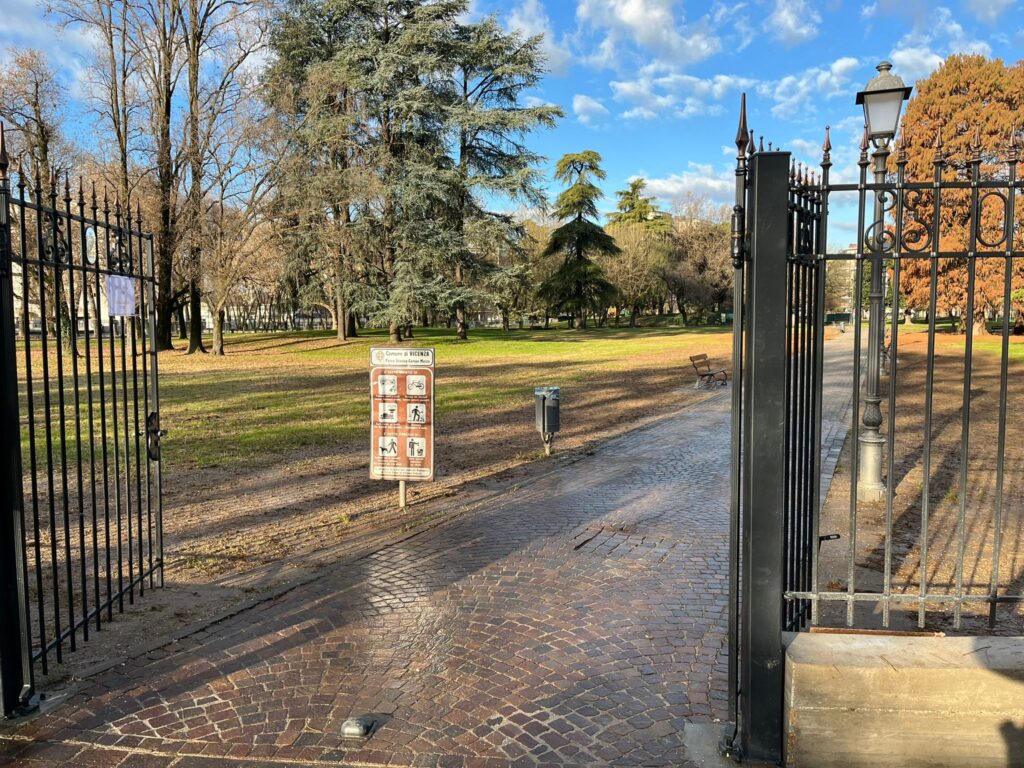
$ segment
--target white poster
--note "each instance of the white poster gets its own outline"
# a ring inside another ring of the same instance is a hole
[[[129,317],[135,315],[136,303],[136,288],[134,279],[126,276],[109,275],[106,280],[107,292],[108,314],[112,317]]]

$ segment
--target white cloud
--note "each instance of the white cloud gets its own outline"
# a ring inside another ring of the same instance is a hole
[[[540,0],[524,0],[507,14],[507,26],[511,29],[518,30],[525,36],[543,35],[544,39],[541,48],[547,61],[547,67],[553,74],[564,74],[567,70],[572,58],[564,36],[560,41],[556,39],[551,20]]]
[[[894,70],[906,83],[911,84],[922,78],[926,77],[941,66],[945,58],[926,47],[905,47],[893,49],[890,55],[891,60],[894,66]]]
[[[666,66],[655,62],[641,69],[636,79],[609,82],[615,99],[633,106],[622,115],[626,117],[649,119],[669,113],[679,117],[707,116],[721,113],[722,107],[717,103],[729,94],[755,85],[757,81],[747,78],[722,74],[704,79],[693,76],[665,71]]]
[[[995,23],[1008,8],[1016,3],[1016,0],[966,0],[966,5],[979,20],[988,23]]]
[[[866,20],[875,17],[878,10],[878,6],[877,1],[863,6],[862,5],[860,13],[861,18]]]
[[[975,53],[991,57],[991,47],[987,42],[974,38],[967,33],[948,8],[940,7],[933,10],[927,19],[917,22],[914,28],[897,42],[889,54],[894,66],[894,72],[898,74],[909,84],[928,76],[939,67],[947,56],[956,53]]]
[[[589,96],[581,94],[577,94],[573,96],[572,108],[580,123],[587,125],[593,125],[595,121],[604,116],[609,114],[609,110],[599,101]]]
[[[768,32],[787,46],[792,46],[812,39],[817,36],[819,31],[818,26],[821,22],[821,17],[817,10],[805,0],[776,0],[775,9],[766,21],[765,27]]]
[[[758,92],[775,100],[772,113],[776,118],[799,118],[801,112],[813,111],[815,103],[823,99],[843,95],[852,97],[857,89],[852,86],[852,76],[860,67],[859,61],[851,57],[842,57],[826,68],[814,67],[795,75],[788,75],[777,81],[758,84]]]
[[[621,63],[623,43],[629,42],[677,66],[704,60],[720,50],[721,44],[707,16],[692,25],[677,20],[673,8],[676,4],[675,0],[580,0],[575,13],[581,25],[602,31],[604,36],[595,53],[588,58],[598,66],[614,68]]]
[[[647,178],[647,191],[670,206],[690,194],[705,195],[714,203],[730,203],[735,197],[735,173],[732,167],[725,170],[717,170],[709,164],[690,162],[686,170],[663,178]]]
[[[546,107],[555,106],[554,103],[548,100],[531,95],[526,95],[523,100],[526,107],[532,108],[539,107]]]

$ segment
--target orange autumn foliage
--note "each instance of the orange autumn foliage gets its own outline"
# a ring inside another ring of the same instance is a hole
[[[980,137],[980,180],[1008,179],[1010,155],[1024,97],[1024,61],[1007,67],[1000,59],[991,60],[979,55],[953,55],[929,78],[919,81],[906,111],[902,126],[907,181],[933,181],[937,154],[942,153],[942,181],[971,181],[972,145]],[[949,252],[969,251],[971,244],[971,190],[941,190],[939,250]],[[1002,312],[1005,283],[1005,260],[1001,258],[977,258],[976,265],[973,321],[978,332],[985,332],[985,318]],[[937,291],[936,314],[941,315],[956,312],[965,319],[968,305],[968,270],[966,258],[939,258],[935,264]],[[902,260],[901,292],[908,308],[928,310],[932,267],[930,258]],[[1007,205],[993,195],[981,203],[978,253],[1002,254],[1006,248],[1002,240]],[[919,236],[916,247],[923,246],[933,219],[934,197],[931,191],[920,193],[916,220],[912,211],[904,210],[904,233]],[[1024,306],[1020,300],[1024,283],[1024,260],[1015,258],[1012,271],[1012,307],[1019,312]],[[1013,213],[1013,248],[1019,249],[1024,236],[1019,227],[1024,196],[1018,194]],[[890,156],[890,172],[898,170],[899,150]],[[941,131],[941,148],[935,145]],[[982,241],[993,243],[998,247],[986,246]]]

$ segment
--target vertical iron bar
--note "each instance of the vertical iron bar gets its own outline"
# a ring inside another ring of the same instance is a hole
[[[118,409],[117,380],[118,374],[115,349],[117,345],[117,319],[110,313],[109,296],[108,292],[108,308],[107,315],[110,325],[110,348],[109,353],[111,396],[111,418],[113,429],[115,506],[115,530],[117,542],[117,599],[119,613],[124,611],[124,589],[123,556],[121,470],[119,418]],[[116,230],[114,244],[110,245],[110,232],[109,211],[105,209],[108,268],[108,274],[115,274],[114,259],[120,259]],[[115,203],[115,215],[119,220],[119,203]]]
[[[4,620],[0,623],[0,703],[4,717],[12,717],[29,704],[33,688],[30,650],[24,628],[28,621],[26,598],[26,569],[24,559],[24,508],[15,323],[13,261],[10,215],[10,188],[7,173],[9,164],[3,127],[0,123],[0,362],[0,512],[0,585],[0,613]]]
[[[23,293],[22,312],[24,332],[25,353],[26,406],[28,414],[30,477],[30,489],[32,497],[34,570],[36,591],[36,607],[39,630],[40,646],[46,647],[46,626],[44,585],[42,579],[43,555],[41,543],[40,512],[39,508],[36,422],[33,367],[32,363],[31,322],[29,303],[31,280],[28,259],[26,214],[25,175],[19,162],[18,183],[19,236],[21,253],[20,261]],[[48,661],[45,652],[41,658],[43,675],[48,674]],[[28,622],[26,628],[29,648],[33,648],[31,626]],[[29,589],[26,582],[26,594]]]
[[[999,566],[1002,538],[1002,524],[1004,495],[1004,469],[1008,388],[1009,328],[1013,275],[1013,258],[1015,226],[1015,199],[1018,153],[1016,136],[1011,135],[1011,144],[1008,162],[1008,187],[1004,221],[1005,254],[1004,259],[1003,330],[1001,342],[999,410],[998,421],[997,454],[996,499],[994,514],[994,537],[990,586],[989,627],[994,629],[996,622],[997,603],[999,580]]]
[[[980,178],[981,150],[979,136],[971,149],[971,188],[970,197],[971,205],[969,231],[969,248],[967,256],[968,280],[967,293],[965,355],[964,360],[964,385],[962,407],[960,473],[959,483],[958,540],[957,558],[955,566],[955,585],[957,600],[954,606],[954,629],[961,629],[963,586],[963,576],[966,536],[966,511],[967,477],[970,443],[971,384],[973,377],[973,354],[974,294],[976,282],[976,259],[977,239],[980,222],[978,183]]]
[[[53,457],[52,402],[49,363],[48,335],[49,331],[47,310],[43,219],[46,209],[43,203],[41,182],[38,169],[35,174],[34,199],[37,205],[36,214],[36,243],[38,259],[39,305],[41,325],[42,379],[44,399],[46,459],[47,469],[47,492],[50,544],[50,559],[53,599],[52,605],[54,634],[58,642],[54,648],[57,662],[61,663],[63,659],[62,645],[58,640],[62,635],[59,574],[55,491]],[[46,638],[41,637],[45,658]]]
[[[817,244],[819,277],[818,296],[819,307],[816,313],[817,332],[816,349],[817,354],[816,369],[815,422],[818,426],[819,434],[822,415],[822,397],[823,377],[825,288],[827,279],[828,264],[824,257],[827,252],[829,193],[831,158],[830,129],[827,125],[822,149],[823,153],[821,165],[820,193],[820,217],[817,235]],[[811,572],[810,577],[814,598],[811,605],[813,626],[820,622],[820,604],[817,598],[819,587],[819,547],[817,538],[820,534],[821,485],[820,468],[820,445],[816,446],[819,469],[815,473],[814,507],[813,512],[814,518],[812,530]]]
[[[934,165],[933,185],[934,195],[933,206],[932,237],[930,263],[929,323],[926,368],[924,432],[924,443],[922,456],[923,478],[921,517],[921,553],[919,577],[918,627],[924,628],[926,616],[926,596],[928,592],[928,532],[930,508],[931,462],[931,452],[936,331],[937,285],[938,262],[940,249],[941,179],[943,160],[940,132]]]
[[[863,296],[866,199],[866,179],[868,163],[866,129],[862,143],[859,163],[858,222],[856,264],[856,279],[854,291],[854,342],[852,415],[850,512],[848,534],[848,545],[846,618],[847,626],[853,627],[854,619],[855,569],[857,538],[857,514],[858,510],[857,481],[859,474],[860,450],[860,402],[861,380],[862,308]]]
[[[55,176],[51,178],[50,195],[51,224],[50,233],[53,252],[55,338],[56,348],[58,407],[59,411],[61,490],[63,533],[68,617],[70,650],[76,650],[75,614],[72,555],[71,550],[71,529],[68,472],[67,429],[64,360],[64,347],[65,343],[63,322],[66,309],[63,296],[64,278],[62,273],[64,256],[67,252],[60,230],[61,213],[58,208],[57,197],[57,181]],[[63,637],[58,634],[58,650]]]
[[[99,226],[97,197],[93,186],[91,204],[94,220],[97,224],[96,243],[95,296],[98,326],[96,335],[97,349],[97,362],[99,378],[98,391],[100,402],[100,422],[103,477],[105,577],[107,617],[110,622],[113,617],[113,584],[111,542],[109,451],[109,439],[107,423],[107,412],[105,372],[104,339],[103,324],[105,319],[109,320],[109,313],[103,314],[101,301],[103,294],[100,275],[103,270],[103,260],[109,253],[109,206],[106,193],[104,191],[103,226]],[[102,229],[103,239],[101,255],[100,229]]]
[[[137,362],[138,358],[137,332],[140,330],[136,320],[135,307],[131,319],[131,352],[133,411],[133,431],[135,455],[135,479],[136,491],[135,496],[136,526],[135,531],[138,541],[137,550],[139,585],[139,597],[144,596],[145,582],[143,576],[145,569],[144,547],[145,539],[142,528],[142,474],[140,442],[141,426],[139,418],[139,395]],[[135,288],[139,286],[136,270],[136,260],[139,255],[135,251],[130,204],[127,208],[127,249],[129,265],[128,273]]]
[[[889,628],[891,618],[893,509],[895,486],[895,428],[896,394],[898,374],[899,299],[900,295],[901,253],[903,238],[903,213],[905,172],[907,161],[903,137],[898,149],[896,195],[892,301],[891,322],[892,326],[889,359],[889,383],[887,425],[888,447],[886,473],[885,533],[883,575],[883,628]]]
[[[92,340],[90,294],[88,227],[85,206],[84,191],[80,182],[78,203],[80,219],[80,237],[82,252],[82,302],[84,318],[85,362],[86,377],[90,478],[93,590],[95,609],[96,629],[100,630],[102,623],[100,584],[98,513],[98,501],[96,463],[95,407],[93,387],[92,354]],[[95,206],[92,213],[94,240],[94,256],[96,252]]]
[[[746,252],[747,150],[750,145],[746,116],[745,93],[741,98],[741,112],[736,139],[737,159],[735,174],[735,195],[731,226],[731,253],[733,269],[733,322],[730,467],[729,584],[728,613],[728,657],[727,678],[729,722],[718,746],[723,754],[731,754],[735,748],[738,725],[739,623],[739,597],[740,531],[742,470],[741,461],[744,309],[744,265]]]
[[[68,306],[70,318],[73,400],[74,414],[77,496],[79,576],[80,582],[82,615],[85,620],[82,623],[83,641],[89,640],[89,626],[88,585],[86,569],[85,514],[81,412],[78,352],[78,308],[75,294],[74,221],[71,206],[71,194],[68,181],[66,176],[64,192],[64,213],[66,220],[66,229],[68,289]],[[72,623],[72,638],[77,634]],[[83,270],[83,284],[86,277]],[[84,256],[81,264],[84,269]]]
[[[146,282],[146,289],[148,293],[148,312],[151,364],[147,384],[150,389],[149,402],[156,416],[156,429],[160,428],[160,405],[158,379],[158,356],[156,344],[156,296],[155,292],[156,276],[152,234],[146,238],[146,262],[148,274]],[[164,586],[163,528],[162,521],[163,510],[162,493],[162,460],[158,459],[156,463],[154,482],[155,482],[154,494],[156,498],[156,537],[157,555],[160,571],[160,587]]]

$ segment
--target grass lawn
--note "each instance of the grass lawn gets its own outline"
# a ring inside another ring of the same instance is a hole
[[[369,480],[369,347],[387,344],[386,332],[366,331],[357,339],[341,344],[328,331],[226,335],[226,357],[169,352],[159,355],[162,426],[170,432],[163,442],[164,524],[169,565],[196,583],[322,548],[352,536],[352,522],[373,526],[377,511],[393,507],[396,483]],[[495,473],[516,468],[543,455],[541,439],[534,429],[534,386],[562,386],[562,429],[555,442],[555,454],[579,449],[711,393],[696,389],[688,355],[705,352],[719,365],[729,367],[731,329],[663,327],[533,331],[474,329],[469,342],[458,342],[450,329],[417,329],[409,344],[436,348],[435,482],[411,484],[412,501],[454,495],[468,483],[487,483]],[[75,437],[70,362],[64,361],[69,479],[74,486]],[[37,457],[43,462],[41,355],[33,353]],[[69,494],[69,519],[77,519],[76,493]],[[56,387],[52,388],[51,418],[57,422]],[[60,444],[54,444],[55,473],[59,478]],[[84,425],[89,413],[83,396],[79,407]],[[51,370],[56,371],[56,351],[50,350]],[[108,382],[108,428],[111,420]]]
[[[288,453],[368,440],[368,348],[388,344],[384,331],[367,331],[359,339],[341,344],[328,332],[226,335],[226,357],[188,356],[173,352],[160,355],[163,423],[172,432],[166,444],[168,461],[177,468],[252,466],[270,463]],[[526,418],[532,430],[533,386],[562,386],[564,419],[569,431],[581,400],[607,402],[632,396],[630,380],[640,380],[635,395],[646,402],[653,384],[667,392],[690,381],[688,355],[706,351],[725,364],[730,339],[727,328],[657,328],[527,331],[473,330],[470,342],[458,342],[450,329],[417,329],[408,345],[436,348],[437,431],[440,438],[455,416],[485,413],[489,421]]]

